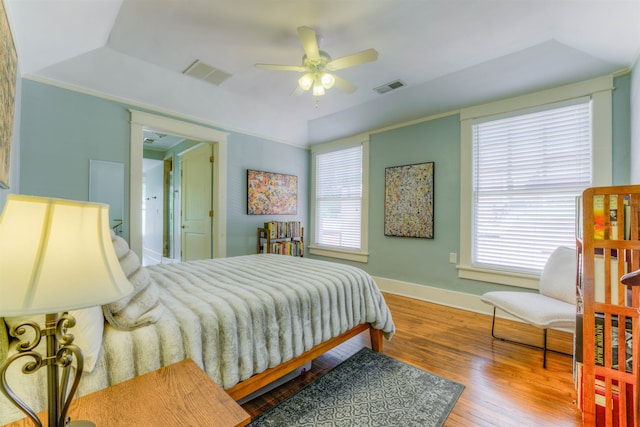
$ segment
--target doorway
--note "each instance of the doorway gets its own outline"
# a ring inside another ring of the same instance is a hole
[[[143,240],[142,265],[150,265],[162,263],[165,255],[164,246],[165,231],[163,226],[167,213],[164,209],[164,192],[163,185],[164,177],[162,160],[143,158],[143,165],[142,194]]]
[[[143,243],[142,254],[143,265],[148,265],[211,258],[214,238],[212,231],[213,219],[212,197],[213,181],[213,160],[211,144],[145,130],[144,137],[142,187],[142,239]]]
[[[142,234],[143,229],[142,212],[142,171],[143,149],[143,133],[145,129],[168,134],[179,135],[184,138],[199,141],[209,141],[215,161],[213,165],[213,175],[212,202],[214,215],[212,221],[212,232],[213,240],[211,244],[212,257],[226,257],[226,155],[227,133],[202,126],[130,109],[131,114],[130,157],[130,202],[129,206],[130,226],[130,247],[142,258],[143,239]]]
[[[189,141],[181,137],[144,129],[143,133],[142,204],[142,265],[150,265],[180,261],[180,227],[174,224],[180,221],[180,190],[179,171],[174,175],[174,163],[179,169],[179,153],[200,143]]]

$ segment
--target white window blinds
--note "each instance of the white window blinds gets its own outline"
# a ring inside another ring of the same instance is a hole
[[[473,150],[473,200],[472,265],[476,267],[536,274],[541,271],[550,253],[559,245],[575,246],[575,199],[592,183],[591,104],[589,99],[581,99],[568,104],[558,104],[546,107],[543,111],[530,111],[507,117],[493,117],[475,121],[472,126]]]
[[[361,234],[362,174],[362,145],[353,147],[324,153],[317,153],[315,166],[316,174],[316,186],[315,190],[316,200],[316,222],[316,245],[347,249],[361,249]]]

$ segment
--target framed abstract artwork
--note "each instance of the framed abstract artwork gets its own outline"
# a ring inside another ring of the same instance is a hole
[[[384,220],[384,236],[412,237],[433,239],[434,233],[434,161],[416,164],[385,168],[385,197]]]
[[[13,124],[15,94],[16,88],[17,60],[17,56],[6,14],[2,0],[0,0],[0,52],[3,52],[0,56],[0,188],[9,188],[12,132]]]
[[[252,215],[265,215],[269,214],[286,215],[293,215],[297,214],[297,176],[253,170],[247,170],[247,214]]]

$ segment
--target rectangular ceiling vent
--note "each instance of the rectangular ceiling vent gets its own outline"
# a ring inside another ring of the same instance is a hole
[[[391,82],[377,87],[373,89],[376,93],[383,94],[402,87],[406,86],[403,82],[399,80],[396,80]]]
[[[227,78],[231,77],[231,74],[216,68],[203,62],[199,60],[195,60],[188,68],[183,71],[183,74],[188,75],[215,85],[219,85],[224,82]]]

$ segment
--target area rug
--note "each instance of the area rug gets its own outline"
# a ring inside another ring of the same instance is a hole
[[[460,384],[409,365],[384,354],[374,352],[368,348],[363,349],[318,379],[310,383],[296,393],[253,420],[249,426],[253,427],[266,426],[277,427],[298,426],[320,426],[333,427],[372,426],[388,427],[392,426],[441,427],[465,387]]]

